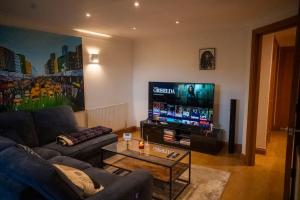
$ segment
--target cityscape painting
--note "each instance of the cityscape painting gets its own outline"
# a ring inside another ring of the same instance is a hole
[[[83,74],[82,51],[82,42],[80,37],[76,37],[56,34],[51,33],[5,26],[0,26],[0,112],[7,112],[23,110],[28,111],[33,111],[48,107],[51,107],[66,104],[71,105],[74,111],[84,110],[84,93]]]

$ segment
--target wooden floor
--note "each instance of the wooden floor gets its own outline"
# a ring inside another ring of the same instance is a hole
[[[221,199],[226,200],[283,200],[283,194],[284,169],[285,161],[286,135],[285,132],[273,132],[272,134],[271,141],[268,146],[267,155],[256,155],[256,166],[251,167],[241,164],[239,154],[228,154],[225,148],[219,155],[215,156],[196,152],[192,152],[192,164],[210,167],[212,168],[219,169],[231,172],[231,176]],[[137,131],[133,136],[138,137],[139,133]]]

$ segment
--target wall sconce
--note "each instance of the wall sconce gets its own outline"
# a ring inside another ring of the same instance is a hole
[[[99,62],[99,57],[100,49],[96,47],[89,47],[87,48],[88,56],[89,56],[88,60],[90,64],[99,64],[100,60]]]
[[[91,63],[98,64],[99,62],[99,54],[97,53],[98,54],[94,53],[90,53],[89,56],[89,63]]]

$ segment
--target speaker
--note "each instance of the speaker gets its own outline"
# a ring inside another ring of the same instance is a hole
[[[230,102],[230,113],[229,130],[229,135],[228,148],[228,152],[230,153],[234,153],[235,151],[235,135],[236,119],[236,104],[237,100],[235,99],[231,99]]]

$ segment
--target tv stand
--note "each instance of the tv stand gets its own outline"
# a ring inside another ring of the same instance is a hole
[[[189,149],[200,152],[212,154],[216,154],[222,149],[222,145],[223,129],[213,129],[213,131],[204,130],[200,127],[181,124],[172,123],[162,124],[158,122],[153,122],[150,120],[145,120],[140,122],[141,130],[141,136],[144,140],[148,140],[151,142],[153,142],[172,146]]]

